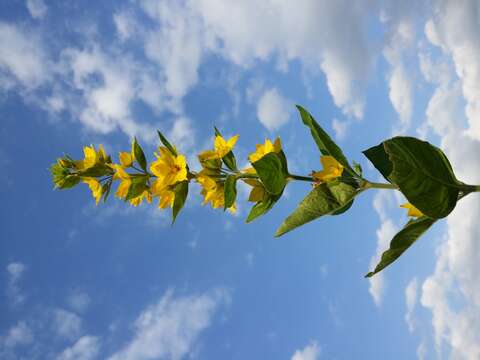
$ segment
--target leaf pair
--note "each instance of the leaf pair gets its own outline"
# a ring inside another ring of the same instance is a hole
[[[358,176],[356,172],[351,166],[340,148],[320,126],[309,112],[301,106],[297,105],[302,121],[310,130],[312,136],[321,154],[334,157],[348,172],[340,178],[330,182],[320,184],[313,189],[300,203],[291,215],[287,217],[278,229],[275,236],[280,236],[298,227],[325,215],[338,215],[346,211],[352,206],[354,199],[357,194],[357,185],[353,176]],[[361,168],[357,167],[357,171],[361,172]]]

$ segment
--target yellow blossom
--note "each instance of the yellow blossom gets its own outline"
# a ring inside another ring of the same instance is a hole
[[[238,139],[238,135],[233,136],[229,140],[225,140],[221,135],[216,135],[214,142],[214,150],[208,150],[204,151],[198,155],[200,162],[217,159],[221,159],[231,151],[234,147]]]
[[[267,154],[273,152],[277,153],[281,151],[282,148],[280,138],[277,137],[272,145],[272,142],[268,139],[266,139],[264,144],[258,144],[257,143],[255,152],[254,152],[249,155],[249,159],[252,163],[257,161]]]
[[[203,187],[201,193],[204,198],[203,205],[210,203],[213,209],[219,208],[223,208],[225,203],[224,196],[224,186],[222,182],[217,182],[213,179],[205,174],[204,171],[201,171],[196,179],[198,183]],[[228,210],[233,213],[235,213],[236,209],[235,203]]]
[[[75,167],[79,170],[84,170],[88,169],[92,167],[96,164],[100,162],[105,162],[107,158],[103,145],[100,145],[98,152],[92,144],[91,146],[85,146],[83,150],[84,154],[84,160],[75,161]]]
[[[140,195],[130,200],[131,206],[132,204],[135,208],[136,207],[142,203],[144,199],[149,203],[153,202],[152,201],[152,195],[149,190],[144,190]]]
[[[404,204],[400,206],[400,207],[408,209],[408,211],[407,215],[413,217],[420,217],[424,215],[422,212],[413,205],[407,202],[407,203]]]
[[[171,190],[169,188],[165,188],[160,192],[159,197],[159,208],[164,209],[168,207],[173,207],[175,197],[175,193]]]
[[[133,153],[125,152],[119,152],[119,157],[120,163],[122,167],[129,167],[132,165],[134,158]]]
[[[100,183],[96,179],[91,177],[83,178],[83,182],[87,184],[89,187],[95,200],[97,205],[102,195],[102,187]]]
[[[150,164],[150,168],[151,172],[157,177],[158,186],[163,187],[174,184],[181,181],[187,180],[187,168],[186,159],[184,155],[178,155],[176,156],[170,153],[170,151],[165,147],[159,147],[159,154],[154,154],[157,156],[157,160]]]
[[[125,198],[127,195],[132,181],[131,180],[130,176],[124,169],[121,165],[115,164],[111,166],[115,171],[115,175],[114,173],[113,178],[115,180],[121,180],[121,181],[117,189],[116,196],[120,198]]]
[[[321,156],[320,161],[323,167],[323,170],[318,172],[313,172],[312,175],[316,183],[323,183],[341,176],[343,172],[343,166],[333,157],[329,155],[325,156]]]

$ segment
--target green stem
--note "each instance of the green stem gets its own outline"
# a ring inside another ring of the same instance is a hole
[[[314,181],[313,177],[307,177],[298,175],[290,174],[289,173],[288,178],[301,181],[314,182]]]
[[[364,185],[364,188],[369,189],[367,188],[384,189],[397,189],[399,188],[395,185],[388,183],[381,183],[371,182],[367,181]]]

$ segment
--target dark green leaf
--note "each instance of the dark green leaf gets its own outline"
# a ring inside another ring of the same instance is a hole
[[[109,195],[111,190],[112,181],[111,179],[105,183],[102,187],[103,200],[105,203]]]
[[[333,157],[341,164],[351,173],[354,173],[354,171],[349,164],[341,149],[320,126],[309,112],[300,105],[296,105],[296,106],[300,113],[302,120],[305,125],[309,127],[311,134],[317,145],[320,151],[324,155],[329,155]]]
[[[79,175],[85,177],[100,177],[112,174],[113,170],[109,167],[106,165],[102,163],[98,163],[93,166],[87,169],[80,171],[79,170]]]
[[[363,151],[363,153],[370,161],[374,166],[383,176],[389,182],[389,177],[393,169],[393,165],[389,159],[389,157],[385,150],[383,143]]]
[[[146,182],[147,178],[143,176],[139,176],[135,177],[131,177],[131,184],[128,190],[127,196],[126,196],[125,200],[127,201],[132,199],[140,195],[148,188],[146,184]]]
[[[275,236],[280,236],[296,228],[320,217],[326,215],[333,215],[339,214],[347,210],[350,206],[356,194],[355,188],[342,182],[335,181],[320,184],[313,189],[300,203],[291,215],[287,217],[277,231]]]
[[[252,207],[246,220],[247,223],[250,223],[252,221],[268,212],[271,209],[281,196],[281,194],[277,195],[266,194],[266,195],[262,201],[258,202]]]
[[[134,138],[133,147],[135,159],[142,169],[146,172],[147,170],[147,164],[145,155],[143,150],[136,140],[136,138]]]
[[[234,205],[236,198],[237,194],[236,185],[237,178],[233,175],[228,175],[226,178],[224,186],[224,210]]]
[[[289,174],[288,169],[288,165],[286,157],[284,152],[282,151],[284,150],[280,150],[277,154],[280,160],[281,160],[282,168],[284,174]]]
[[[283,168],[282,162],[280,158],[277,154],[272,152],[267,154],[257,161],[252,163],[252,165],[255,169],[259,177],[264,185],[266,190],[270,193],[275,195],[280,194],[283,190],[286,184],[286,178],[287,174],[284,173]]]
[[[174,223],[178,214],[183,207],[185,203],[188,193],[188,185],[189,185],[188,181],[181,181],[174,186],[173,190],[175,194],[172,212],[172,224]]]
[[[227,167],[229,169],[232,171],[237,171],[238,169],[237,170],[236,160],[234,155],[232,151],[231,151],[225,155],[222,159],[224,163]]]
[[[164,136],[158,129],[157,131],[158,135],[160,139],[160,140],[165,147],[169,150],[172,155],[177,156],[177,153],[175,149]]]
[[[80,181],[81,180],[79,176],[75,175],[67,175],[60,181],[59,182],[57,186],[61,189],[64,189],[71,188],[77,185]]]
[[[391,241],[389,249],[383,253],[380,262],[375,268],[373,272],[369,272],[365,277],[370,277],[379,272],[392,263],[397,259],[424,233],[434,224],[436,220],[425,216],[409,221],[403,229],[398,233],[394,237]]]
[[[398,186],[409,202],[419,209],[422,213],[432,218],[442,218],[448,215],[455,207],[458,197],[460,183],[456,179],[449,163],[446,157],[441,150],[428,143],[412,137],[396,137],[384,142],[384,147],[393,166],[392,171],[389,177],[390,181]]]

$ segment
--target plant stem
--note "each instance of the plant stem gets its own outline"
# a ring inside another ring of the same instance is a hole
[[[387,183],[383,183],[369,182],[367,181],[364,186],[367,190],[368,188],[383,189],[397,189],[399,188],[395,185]]]
[[[289,174],[288,177],[288,178],[301,181],[314,182],[314,179],[311,177],[300,176],[300,175]]]

